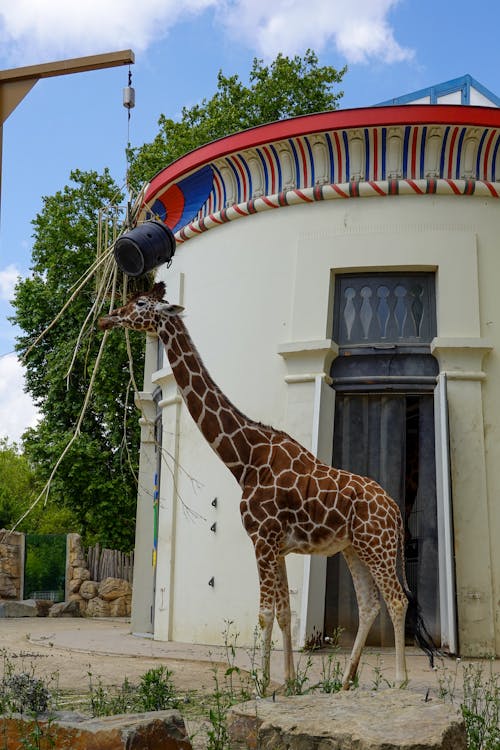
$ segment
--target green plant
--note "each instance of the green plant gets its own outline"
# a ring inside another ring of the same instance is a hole
[[[377,655],[377,659],[376,664],[373,668],[372,690],[378,691],[383,685],[390,688],[394,687],[394,683],[391,683],[383,674],[383,662],[381,659],[380,655]]]
[[[466,724],[467,740],[469,750],[498,750],[500,746],[500,674],[494,674],[490,663],[489,673],[485,673],[484,664],[468,664],[463,667],[463,699],[461,710]]]
[[[56,746],[55,733],[53,727],[53,716],[49,713],[55,706],[54,695],[45,681],[35,676],[33,666],[25,668],[24,659],[22,663],[23,670],[17,673],[10,656],[2,649],[2,675],[0,683],[0,713],[5,717],[15,720],[18,715],[23,715],[17,722],[20,746],[26,750],[46,750]],[[3,727],[3,750],[8,750],[5,721]],[[52,675],[51,680],[55,680],[57,675]]]
[[[153,711],[164,710],[168,708],[177,708],[180,701],[176,695],[175,688],[172,679],[172,672],[166,666],[162,666],[148,670],[141,678],[140,684],[137,690],[138,703],[143,711]]]
[[[296,672],[295,677],[286,681],[285,686],[285,695],[289,696],[294,695],[301,695],[309,692],[313,689],[312,687],[306,688],[306,686],[309,681],[309,673],[313,663],[310,655],[309,654],[303,667],[302,660],[299,659],[296,666]]]
[[[88,709],[92,717],[98,717],[110,715],[112,712],[110,707],[111,703],[109,696],[109,692],[105,689],[100,678],[99,677],[95,686],[93,682],[93,675],[91,671],[88,672],[89,682]]]

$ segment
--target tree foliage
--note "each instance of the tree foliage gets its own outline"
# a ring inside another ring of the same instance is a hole
[[[138,413],[133,404],[127,401],[130,374],[124,336],[109,337],[80,435],[64,459],[53,481],[50,499],[61,508],[68,508],[77,520],[80,531],[89,543],[99,541],[106,546],[127,549],[133,546],[137,487],[135,479],[139,441]],[[14,303],[14,320],[24,332],[17,340],[17,350],[21,355],[56,316],[67,300],[72,286],[95,260],[98,211],[105,205],[118,202],[121,196],[109,173],[73,171],[70,176],[72,184],[44,200],[43,208],[34,221],[34,239],[31,276],[17,283]],[[26,359],[26,386],[43,415],[40,423],[25,434],[23,441],[27,459],[37,467],[41,477],[46,480],[72,435],[81,410],[102,336],[92,326],[86,333],[70,374],[66,377],[80,329],[89,311],[96,287],[90,282],[55,325],[34,348]],[[137,379],[141,383],[140,363],[142,359],[143,336],[131,336]]]
[[[337,70],[331,66],[320,66],[316,54],[309,49],[303,58],[299,56],[289,57],[279,54],[270,65],[264,65],[262,60],[255,58],[249,77],[249,86],[244,85],[237,75],[225,76],[220,70],[217,80],[217,90],[213,96],[190,108],[183,107],[180,121],[175,121],[162,115],[159,120],[159,131],[153,142],[131,151],[132,162],[129,178],[137,189],[157,172],[182,155],[199,146],[238,131],[262,124],[300,115],[336,109],[343,92],[335,93],[334,86],[340,84],[347,68]]]
[[[19,446],[5,439],[0,439],[0,529],[11,529],[27,511],[40,492],[42,484],[35,467],[21,451]],[[45,512],[40,506],[27,516],[19,526],[18,530],[26,532],[51,533],[65,533],[69,531],[77,530],[77,522],[70,510],[66,508],[59,508],[52,503]]]

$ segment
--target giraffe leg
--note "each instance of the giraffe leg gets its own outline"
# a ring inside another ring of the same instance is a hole
[[[396,683],[400,686],[405,685],[408,680],[405,655],[405,624],[408,601],[401,587],[401,596],[397,595],[388,595],[388,599],[383,593],[393,625],[394,631],[396,658]]]
[[[351,573],[356,594],[358,606],[359,620],[358,630],[349,661],[343,674],[342,687],[345,691],[349,689],[356,675],[362,651],[364,647],[368,633],[380,609],[379,592],[370,571],[366,565],[358,556],[353,548],[350,546],[343,550],[343,554]]]
[[[276,593],[276,588],[278,575],[277,560],[271,560],[264,558],[257,557],[257,563],[259,575],[260,587],[259,623],[262,633],[262,691],[264,695],[270,682],[270,662],[271,644],[273,624],[275,615]]]
[[[276,615],[279,627],[282,633],[284,657],[284,665],[285,683],[295,679],[295,672],[292,647],[291,630],[291,616],[288,583],[285,558],[281,556],[278,560],[278,578],[276,590]]]
[[[397,546],[395,552],[384,559],[378,558],[376,562],[371,564],[369,558],[365,561],[385,601],[393,625],[395,642],[396,664],[396,683],[401,686],[407,683],[407,672],[405,654],[405,624],[408,601],[396,573]],[[363,553],[359,553],[362,558]]]

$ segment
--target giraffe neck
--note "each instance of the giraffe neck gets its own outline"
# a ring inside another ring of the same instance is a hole
[[[214,382],[207,370],[181,318],[177,316],[166,319],[159,335],[162,341],[176,381],[187,408],[206,440],[240,483],[249,464],[252,441],[251,436],[255,429],[263,427],[248,418],[236,408]],[[260,434],[261,443],[264,437]]]

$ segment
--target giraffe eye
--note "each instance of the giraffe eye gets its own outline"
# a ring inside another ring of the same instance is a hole
[[[142,307],[145,306],[146,302],[146,301],[142,299],[138,299],[140,300],[137,300],[136,304],[138,307]]]

